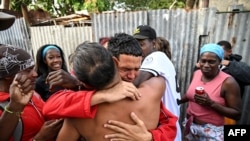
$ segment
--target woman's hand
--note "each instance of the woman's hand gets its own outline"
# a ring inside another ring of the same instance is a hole
[[[205,106],[212,107],[210,106],[216,102],[212,101],[207,93],[203,94],[195,94],[194,97],[195,102],[200,105]]]

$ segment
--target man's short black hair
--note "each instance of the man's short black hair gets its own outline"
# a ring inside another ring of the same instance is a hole
[[[224,46],[224,49],[227,50],[231,50],[232,48],[231,44],[230,43],[230,42],[223,40],[221,42],[220,40],[217,44],[221,46]]]
[[[119,55],[122,54],[130,55],[135,56],[142,56],[142,50],[138,41],[132,36],[125,33],[118,33],[114,35],[116,36],[110,38],[108,45],[108,49],[112,55],[119,59]]]

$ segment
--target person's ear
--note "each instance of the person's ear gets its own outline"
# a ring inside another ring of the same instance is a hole
[[[114,57],[112,57],[114,62],[117,67],[118,67],[119,61],[116,57],[112,56]]]

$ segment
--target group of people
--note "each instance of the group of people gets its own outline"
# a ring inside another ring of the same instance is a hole
[[[56,136],[58,140],[72,140],[76,139],[97,140],[103,140],[107,138],[117,139],[125,137],[113,133],[115,131],[122,134],[125,132],[118,132],[114,125],[121,121],[137,129],[139,134],[126,135],[125,139],[142,140],[157,140],[162,139],[171,140],[175,138],[176,130],[177,117],[167,110],[161,101],[166,86],[164,78],[158,75],[141,82],[137,81],[137,85],[131,84],[139,74],[139,70],[143,59],[143,51],[138,41],[132,36],[121,32],[110,39],[108,49],[103,48],[100,44],[88,42],[79,45],[74,53],[73,68],[72,74],[68,73],[61,48],[55,45],[50,44],[43,46],[38,50],[36,58],[36,67],[30,55],[22,49],[13,46],[5,45],[1,45],[1,49],[3,49],[1,58],[3,71],[9,75],[3,75],[1,82],[5,83],[8,77],[8,85],[3,85],[6,92],[4,93],[5,99],[1,101],[7,103],[1,111],[1,123],[9,119],[9,116],[17,121],[8,126],[11,130],[0,130],[5,135],[0,138],[6,140],[10,139],[19,140],[54,140]],[[76,132],[79,130],[72,130],[75,121],[68,118],[82,118],[78,121],[80,124],[86,124],[85,129],[81,129],[81,133]],[[30,128],[26,117],[42,120],[40,122],[36,121]],[[11,68],[6,67],[7,64],[3,61],[22,69],[11,73]],[[28,62],[20,56],[28,56],[32,66],[22,65],[21,62]],[[13,134],[14,130],[19,130],[20,137]],[[37,113],[26,112],[27,107]],[[68,131],[75,132],[66,138]],[[125,106],[128,111],[119,110],[124,108]],[[86,129],[93,132],[84,132]],[[5,127],[8,123],[0,125]],[[34,99],[39,99],[40,104]],[[130,101],[127,97],[131,99],[137,101]],[[19,127],[19,121],[23,126]],[[22,72],[27,70],[27,74]],[[40,96],[36,91],[40,91]],[[11,99],[15,96],[19,98]],[[101,128],[104,124],[106,128]],[[129,119],[131,115],[133,120]],[[14,53],[9,50],[13,49]],[[21,100],[25,98],[25,102]],[[54,131],[47,130],[48,128]],[[62,120],[64,123],[62,127]],[[89,130],[91,126],[92,130]]]
[[[241,117],[241,99],[244,86],[249,84],[250,77],[245,68],[249,69],[248,65],[237,60],[232,54],[232,49],[223,40],[217,44],[205,44],[200,50],[200,56],[190,84],[186,93],[181,96],[175,68],[171,60],[171,53],[168,41],[162,37],[158,37],[154,29],[147,25],[140,25],[134,30],[133,35],[118,33],[111,37],[105,38],[106,47],[100,43],[86,41],[78,45],[70,58],[70,71],[68,70],[62,49],[54,44],[46,44],[37,51],[35,62],[27,51],[11,45],[0,45],[0,128],[0,140],[7,140],[38,141],[42,140],[73,141],[81,140],[85,141],[119,140],[144,141],[180,141],[184,139],[188,141],[199,140],[223,140],[223,127],[226,117],[237,120]],[[179,123],[180,111],[180,104],[188,102],[186,120],[184,121],[185,129],[183,136]],[[205,93],[201,95],[195,92],[197,86],[205,88]],[[233,66],[245,66],[235,70]]]

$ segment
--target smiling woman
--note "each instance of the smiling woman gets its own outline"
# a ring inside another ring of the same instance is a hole
[[[68,72],[64,56],[64,54],[61,48],[58,46],[54,44],[47,44],[40,47],[37,52],[36,59],[36,69],[38,74],[38,78],[36,82],[36,85],[35,90],[40,94],[44,101],[45,101],[54,93],[59,90],[64,89],[61,87],[57,87],[50,90],[49,86],[50,85],[46,83],[46,79],[49,73],[53,71],[56,71],[62,69],[67,72]]]

